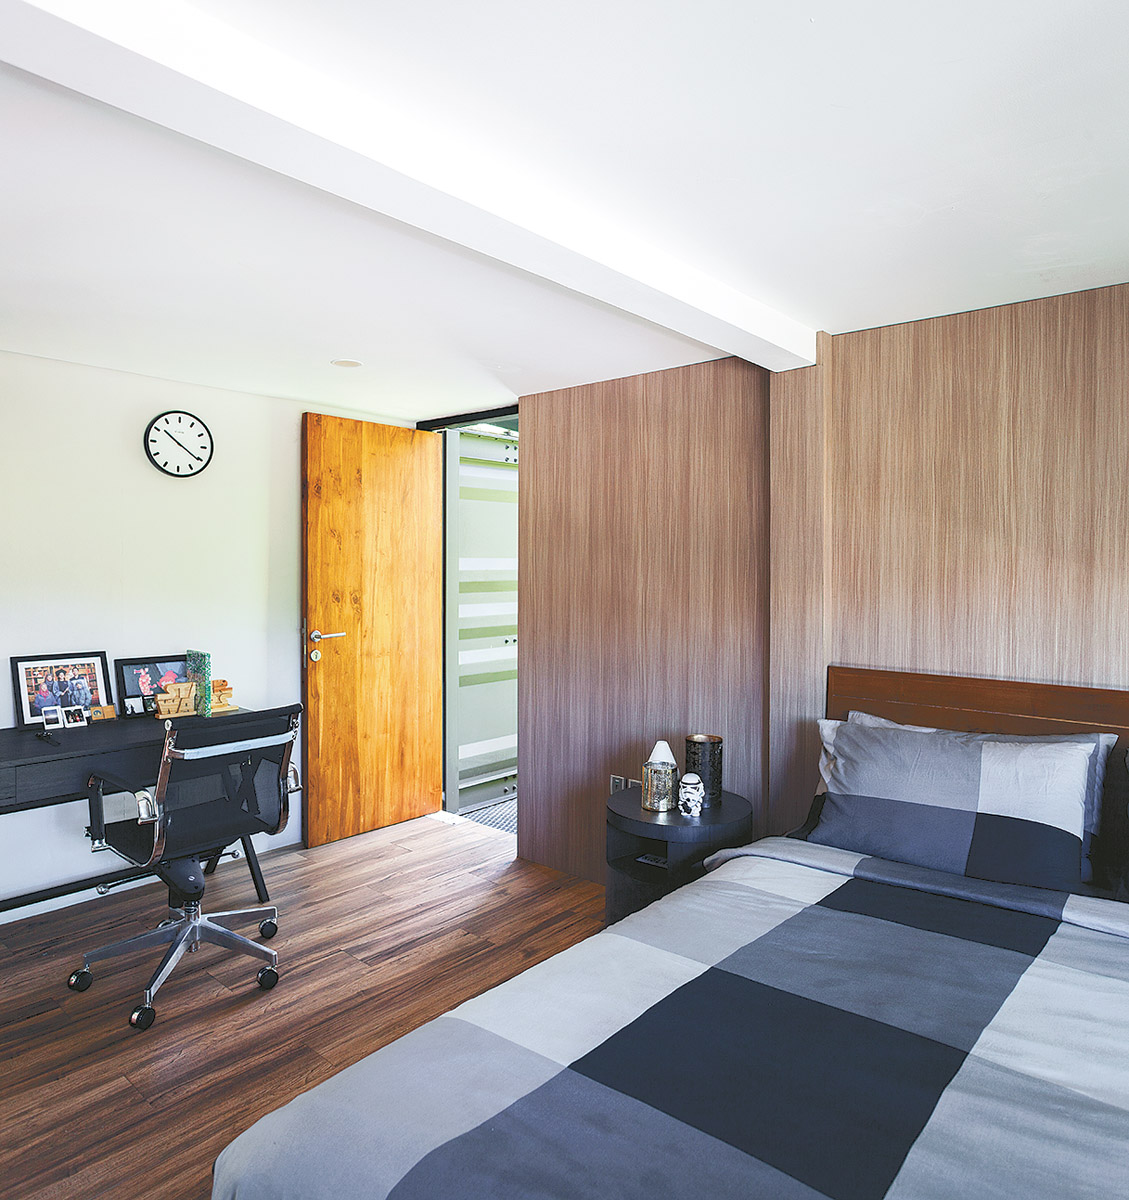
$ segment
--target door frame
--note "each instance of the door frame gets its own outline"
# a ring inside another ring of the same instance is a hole
[[[443,776],[443,811],[457,814],[459,770],[457,730],[458,683],[458,548],[448,532],[456,511],[459,494],[459,458],[458,439],[448,436],[474,424],[519,417],[517,401],[511,405],[501,408],[454,415],[417,422],[416,429],[443,433]]]

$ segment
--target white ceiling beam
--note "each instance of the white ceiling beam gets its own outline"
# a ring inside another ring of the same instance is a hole
[[[423,126],[402,108],[378,107],[371,95],[357,93],[178,1],[113,0],[93,6],[83,0],[0,0],[0,59],[14,67],[647,320],[717,349],[777,371],[815,362],[815,331],[607,222],[599,213],[584,211],[576,198],[552,194],[506,163],[471,152],[445,131]]]

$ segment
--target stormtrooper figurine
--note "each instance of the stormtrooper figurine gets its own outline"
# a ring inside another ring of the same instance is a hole
[[[704,785],[698,774],[688,773],[682,777],[679,786],[678,810],[682,816],[696,818],[700,816],[704,800]]]

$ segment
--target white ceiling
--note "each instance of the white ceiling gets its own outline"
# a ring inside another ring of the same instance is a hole
[[[230,389],[282,396],[409,419],[504,406],[517,395],[718,356],[716,351],[347,202],[20,73],[0,69],[0,111],[18,115],[19,137],[5,133],[0,200],[0,349]],[[359,359],[363,369],[332,367],[335,358]]]
[[[0,349],[412,418],[491,407],[521,394],[737,353],[776,369],[810,361],[814,329],[839,332],[1129,280],[1129,90],[1122,81],[1129,41],[1129,4],[950,0],[946,6],[831,0],[578,0],[545,6],[522,0],[417,0],[411,5],[375,0],[149,0],[0,0],[3,187],[0,191]],[[360,371],[329,367],[338,356],[362,359]]]

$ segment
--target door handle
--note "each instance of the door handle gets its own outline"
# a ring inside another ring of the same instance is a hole
[[[316,643],[324,640],[346,636],[346,632],[324,634],[316,629],[309,634],[309,640]]]

